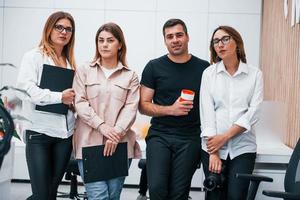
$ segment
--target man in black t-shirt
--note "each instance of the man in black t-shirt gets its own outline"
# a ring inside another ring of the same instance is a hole
[[[146,139],[147,145],[146,153],[147,163],[147,171],[150,199],[153,200],[187,200],[192,177],[196,169],[200,159],[200,151],[201,147],[200,136],[199,101],[199,93],[202,74],[204,70],[210,64],[188,53],[188,47],[189,38],[185,23],[179,19],[170,19],[164,25],[163,29],[164,41],[169,53],[159,58],[149,61],[142,74],[141,85],[140,113],[147,115],[152,116],[151,125]],[[179,101],[182,89],[194,90],[195,96],[193,101]]]

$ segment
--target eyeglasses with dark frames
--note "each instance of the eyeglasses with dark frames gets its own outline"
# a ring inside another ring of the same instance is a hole
[[[72,33],[73,31],[72,27],[65,27],[62,25],[54,25],[54,29],[59,32],[61,33],[65,30],[66,33]]]
[[[220,39],[213,39],[212,42],[213,46],[216,47],[218,46],[220,41],[222,41],[220,42],[224,45],[228,44],[231,38],[231,36],[227,35],[225,36],[224,36]]]

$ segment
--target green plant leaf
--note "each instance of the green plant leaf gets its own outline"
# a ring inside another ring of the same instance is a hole
[[[13,135],[15,137],[21,141],[21,139],[16,130],[14,130]]]

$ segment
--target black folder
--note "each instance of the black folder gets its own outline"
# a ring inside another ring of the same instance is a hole
[[[74,70],[64,68],[50,65],[44,64],[40,83],[39,87],[43,89],[48,89],[51,91],[57,92],[61,92],[64,90],[72,87],[74,75]],[[52,104],[43,106],[37,105],[36,106],[36,110],[66,115],[68,111],[68,106],[62,103],[58,103],[60,104]]]
[[[83,169],[84,171],[84,182],[89,183],[99,181],[104,181],[119,177],[128,176],[128,163],[127,146],[127,142],[118,144],[115,152],[112,156],[104,157],[103,155],[104,145],[85,147],[82,148]]]

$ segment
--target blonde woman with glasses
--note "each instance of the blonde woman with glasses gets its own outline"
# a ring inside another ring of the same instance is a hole
[[[31,50],[25,54],[22,60],[17,83],[17,87],[26,91],[31,97],[22,97],[24,114],[30,122],[25,128],[26,152],[26,156],[32,191],[32,196],[27,199],[42,200],[55,200],[58,186],[62,178],[72,150],[72,136],[75,123],[75,119],[73,111],[69,109],[66,115],[62,115],[49,112],[39,111],[35,109],[36,105],[46,105],[62,103],[71,106],[75,96],[74,90],[70,88],[60,92],[55,92],[48,89],[41,89],[39,86],[44,64],[53,65],[63,68],[71,69],[75,69],[74,49],[75,31],[75,25],[73,17],[68,13],[59,11],[50,15],[45,24],[41,41],[38,47]]]
[[[202,152],[201,157],[206,178],[213,174],[216,176],[222,176],[222,182],[212,191],[207,192],[207,199],[234,200],[241,200],[246,199],[249,181],[235,178],[235,173],[252,173],[254,167],[256,155],[256,140],[253,132],[252,127],[258,120],[257,113],[260,105],[263,99],[263,84],[262,73],[260,69],[247,64],[243,41],[240,35],[234,28],[227,26],[220,26],[213,32],[210,45],[211,59],[211,66],[206,69],[203,73],[200,94],[200,110],[202,146]],[[209,187],[210,182],[207,181]]]

